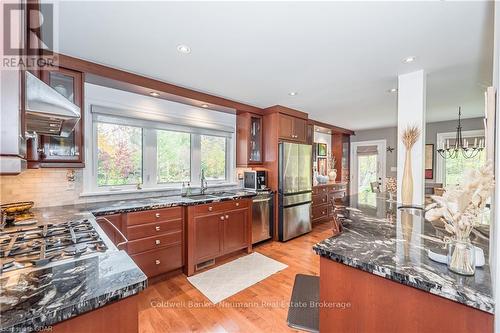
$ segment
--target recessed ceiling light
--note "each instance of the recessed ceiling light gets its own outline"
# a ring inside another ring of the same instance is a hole
[[[207,104],[202,104],[201,106],[204,108],[208,108],[210,106]]]
[[[295,96],[299,93],[297,92],[292,91],[292,92],[287,93],[291,96]]]
[[[416,59],[416,57],[414,56],[410,56],[403,59],[404,64],[405,63],[411,63],[415,61]]]
[[[386,91],[390,93],[394,93],[398,92],[398,89],[397,88],[392,88]]]
[[[149,92],[150,96],[156,97],[160,96],[160,94],[156,92],[150,92],[150,94]]]
[[[182,44],[181,44],[177,46],[177,49],[180,53],[189,54],[191,51],[190,47],[186,45]]]

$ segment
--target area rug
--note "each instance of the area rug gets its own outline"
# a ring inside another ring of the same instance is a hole
[[[208,298],[211,302],[215,304],[265,279],[275,273],[288,267],[284,264],[259,253],[253,253],[207,271],[187,278],[189,282]]]

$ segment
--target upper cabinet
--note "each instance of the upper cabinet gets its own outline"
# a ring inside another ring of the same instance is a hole
[[[307,120],[299,118],[285,114],[279,113],[279,138],[283,139],[296,141],[303,142],[307,142]]]
[[[83,152],[84,138],[83,85],[83,73],[62,68],[41,71],[41,79],[70,101],[80,107],[81,111],[81,117],[73,131],[68,137],[48,136],[41,135],[35,140],[31,140],[31,145],[28,158],[30,167],[67,167],[80,168],[84,167],[84,150]]]
[[[262,117],[259,115],[248,113],[237,114],[237,167],[243,167],[262,164],[263,158],[263,152],[262,145],[263,147]]]

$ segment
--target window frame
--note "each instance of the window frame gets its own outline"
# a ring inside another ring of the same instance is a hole
[[[441,183],[445,187],[444,181],[444,177],[446,164],[444,158],[441,157],[437,151],[440,147],[444,147],[445,143],[447,139],[456,139],[456,132],[445,132],[443,133],[437,133],[436,138],[436,147],[435,151],[436,159],[436,172],[435,183]],[[466,131],[462,131],[462,137],[464,138],[485,137],[485,130],[468,130]]]
[[[140,125],[135,125],[135,119],[125,117],[109,116],[109,118],[117,119],[116,123],[109,120],[103,121],[99,121],[94,114],[90,114],[88,124],[92,132],[91,139],[87,147],[87,156],[91,156],[91,161],[86,164],[91,167],[86,167],[84,173],[84,178],[91,180],[84,182],[83,196],[88,195],[105,193],[109,194],[116,193],[127,193],[137,191],[148,191],[179,190],[184,182],[172,182],[162,183],[158,182],[157,165],[157,131],[163,130],[166,131],[190,133],[190,185],[195,188],[200,186],[201,170],[201,135],[223,137],[225,140],[225,179],[221,180],[208,180],[207,183],[212,186],[223,185],[234,185],[232,167],[235,162],[234,140],[236,134],[228,132],[212,130],[211,129],[204,131],[198,128],[191,132],[187,126],[184,131],[178,129],[182,127],[174,124],[165,124],[165,128],[145,126],[144,123]],[[97,166],[98,160],[97,137],[97,123],[104,122],[127,126],[137,127],[142,129],[142,180],[141,189],[138,189],[137,184],[129,185],[98,186],[97,181]],[[170,129],[168,125],[172,125],[175,129]]]

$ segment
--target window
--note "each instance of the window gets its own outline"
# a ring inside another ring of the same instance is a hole
[[[191,143],[190,133],[175,132],[162,130],[157,130],[157,183],[172,183],[189,182],[190,178],[191,158],[190,159]]]
[[[477,168],[485,163],[486,159],[486,151],[484,150],[475,157],[468,159],[463,157],[460,152],[457,158],[451,159],[445,159],[441,157],[439,153],[436,153],[436,183],[443,183],[443,186],[455,185],[461,182],[466,172],[471,169]],[[449,132],[447,133],[438,133],[436,142],[437,144],[437,149],[445,147],[448,139],[450,146],[454,145],[456,134],[456,132]],[[484,130],[469,130],[465,131],[462,131],[463,138],[467,139],[471,145],[476,140],[484,139]]]
[[[142,183],[142,129],[137,127],[117,125],[116,124],[98,123],[97,126],[97,186],[104,186],[127,185],[133,184]]]
[[[465,173],[469,170],[478,168],[484,164],[486,159],[486,153],[483,149],[476,157],[468,159],[459,154],[457,158],[453,159],[448,159],[444,160],[444,185],[455,185],[460,184],[463,180]]]
[[[199,187],[201,178],[201,171],[204,171],[206,180],[213,185],[219,183],[223,184],[231,181],[231,174],[229,165],[232,160],[232,135],[226,127],[219,129],[203,129],[191,127],[124,117],[96,112],[92,117],[92,128],[94,135],[88,135],[94,139],[91,144],[93,148],[92,157],[88,158],[93,161],[92,170],[86,171],[86,177],[92,177],[92,181],[85,184],[87,192],[133,190],[140,184],[143,189],[168,188],[180,188],[180,184],[190,182],[191,186]]]
[[[205,135],[201,135],[201,167],[205,172],[205,176],[207,180],[222,180],[226,179],[226,138],[224,137],[211,136]]]

